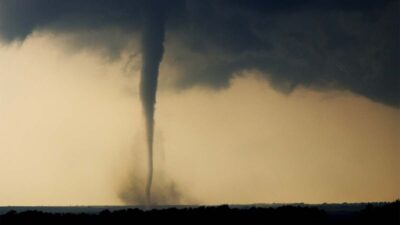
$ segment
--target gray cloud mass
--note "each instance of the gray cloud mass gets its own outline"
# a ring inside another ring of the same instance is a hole
[[[165,61],[175,66],[180,74],[176,84],[177,88],[183,89],[198,85],[203,85],[215,88],[228,87],[230,78],[236,73],[245,70],[258,70],[278,90],[289,93],[299,86],[321,90],[332,89],[347,90],[384,104],[394,107],[400,107],[399,79],[400,45],[400,25],[399,0],[374,1],[370,0],[358,1],[301,0],[297,1],[215,0],[181,0],[163,1],[159,0],[154,3],[162,3],[167,19],[166,24]],[[127,36],[142,32],[143,13],[149,1],[109,0],[0,0],[0,37],[3,42],[22,41],[35,30],[46,30],[57,33],[80,33],[80,31],[103,32],[109,28],[118,29]],[[118,43],[112,42],[109,47],[111,53],[118,55],[127,45],[130,38],[120,38]],[[104,36],[105,41],[98,41],[97,48],[108,43],[109,37]]]

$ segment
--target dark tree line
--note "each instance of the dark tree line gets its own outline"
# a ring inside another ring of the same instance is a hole
[[[244,224],[248,225],[255,224],[308,224],[312,225],[325,224],[388,224],[399,225],[400,209],[400,200],[392,203],[376,206],[372,205],[368,205],[360,211],[351,212],[344,216],[333,215],[315,207],[291,206],[284,206],[276,208],[253,207],[245,209],[231,208],[226,205],[211,207],[201,207],[177,209],[176,208],[148,210],[146,211],[138,209],[128,209],[112,211],[104,210],[97,214],[83,213],[52,213],[37,211],[26,211],[22,212],[10,211],[6,214],[0,215],[0,225],[13,224],[87,224],[195,224]]]

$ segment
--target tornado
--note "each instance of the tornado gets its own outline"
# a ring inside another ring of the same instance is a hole
[[[151,206],[151,191],[153,179],[153,150],[154,128],[155,122],[154,118],[159,67],[163,55],[164,49],[163,43],[165,38],[165,14],[161,3],[157,4],[154,0],[151,5],[150,3],[144,13],[142,40],[141,44],[142,46],[142,66],[140,86],[140,95],[145,121],[146,136],[148,155],[148,174],[145,192],[146,196],[147,204]]]

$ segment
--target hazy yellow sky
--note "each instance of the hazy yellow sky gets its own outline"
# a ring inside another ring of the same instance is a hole
[[[389,201],[400,197],[400,165],[397,161],[400,157],[400,111],[347,92],[336,91],[320,92],[301,88],[288,95],[277,92],[254,71],[245,71],[232,80],[229,88],[217,91],[199,87],[184,91],[176,91],[170,86],[174,69],[171,65],[162,64],[156,112],[155,161],[156,172],[155,187],[159,186],[162,193],[163,183],[173,182],[183,197],[181,203],[199,203],[204,204],[274,202],[302,202],[315,203],[324,202]],[[120,60],[108,61],[95,51],[68,51],[62,37],[41,33],[36,33],[20,45],[0,46],[0,201],[0,205],[86,205],[123,204],[119,194],[125,191],[131,177],[143,177],[145,173],[146,154],[144,146],[142,113],[137,93],[140,62],[129,60],[128,52]]]

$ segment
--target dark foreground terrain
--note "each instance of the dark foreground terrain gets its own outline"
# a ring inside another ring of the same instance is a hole
[[[399,225],[400,211],[400,200],[395,202],[379,204],[367,204],[351,207],[354,210],[348,210],[350,206],[342,205],[320,205],[320,207],[314,207],[298,205],[288,205],[276,207],[230,207],[226,205],[211,207],[166,208],[148,210],[134,209],[122,209],[110,210],[106,209],[99,212],[88,213],[68,212],[53,212],[34,210],[11,210],[0,215],[0,225],[7,224],[158,224],[162,223],[169,224],[264,224],[361,224],[388,224]]]

